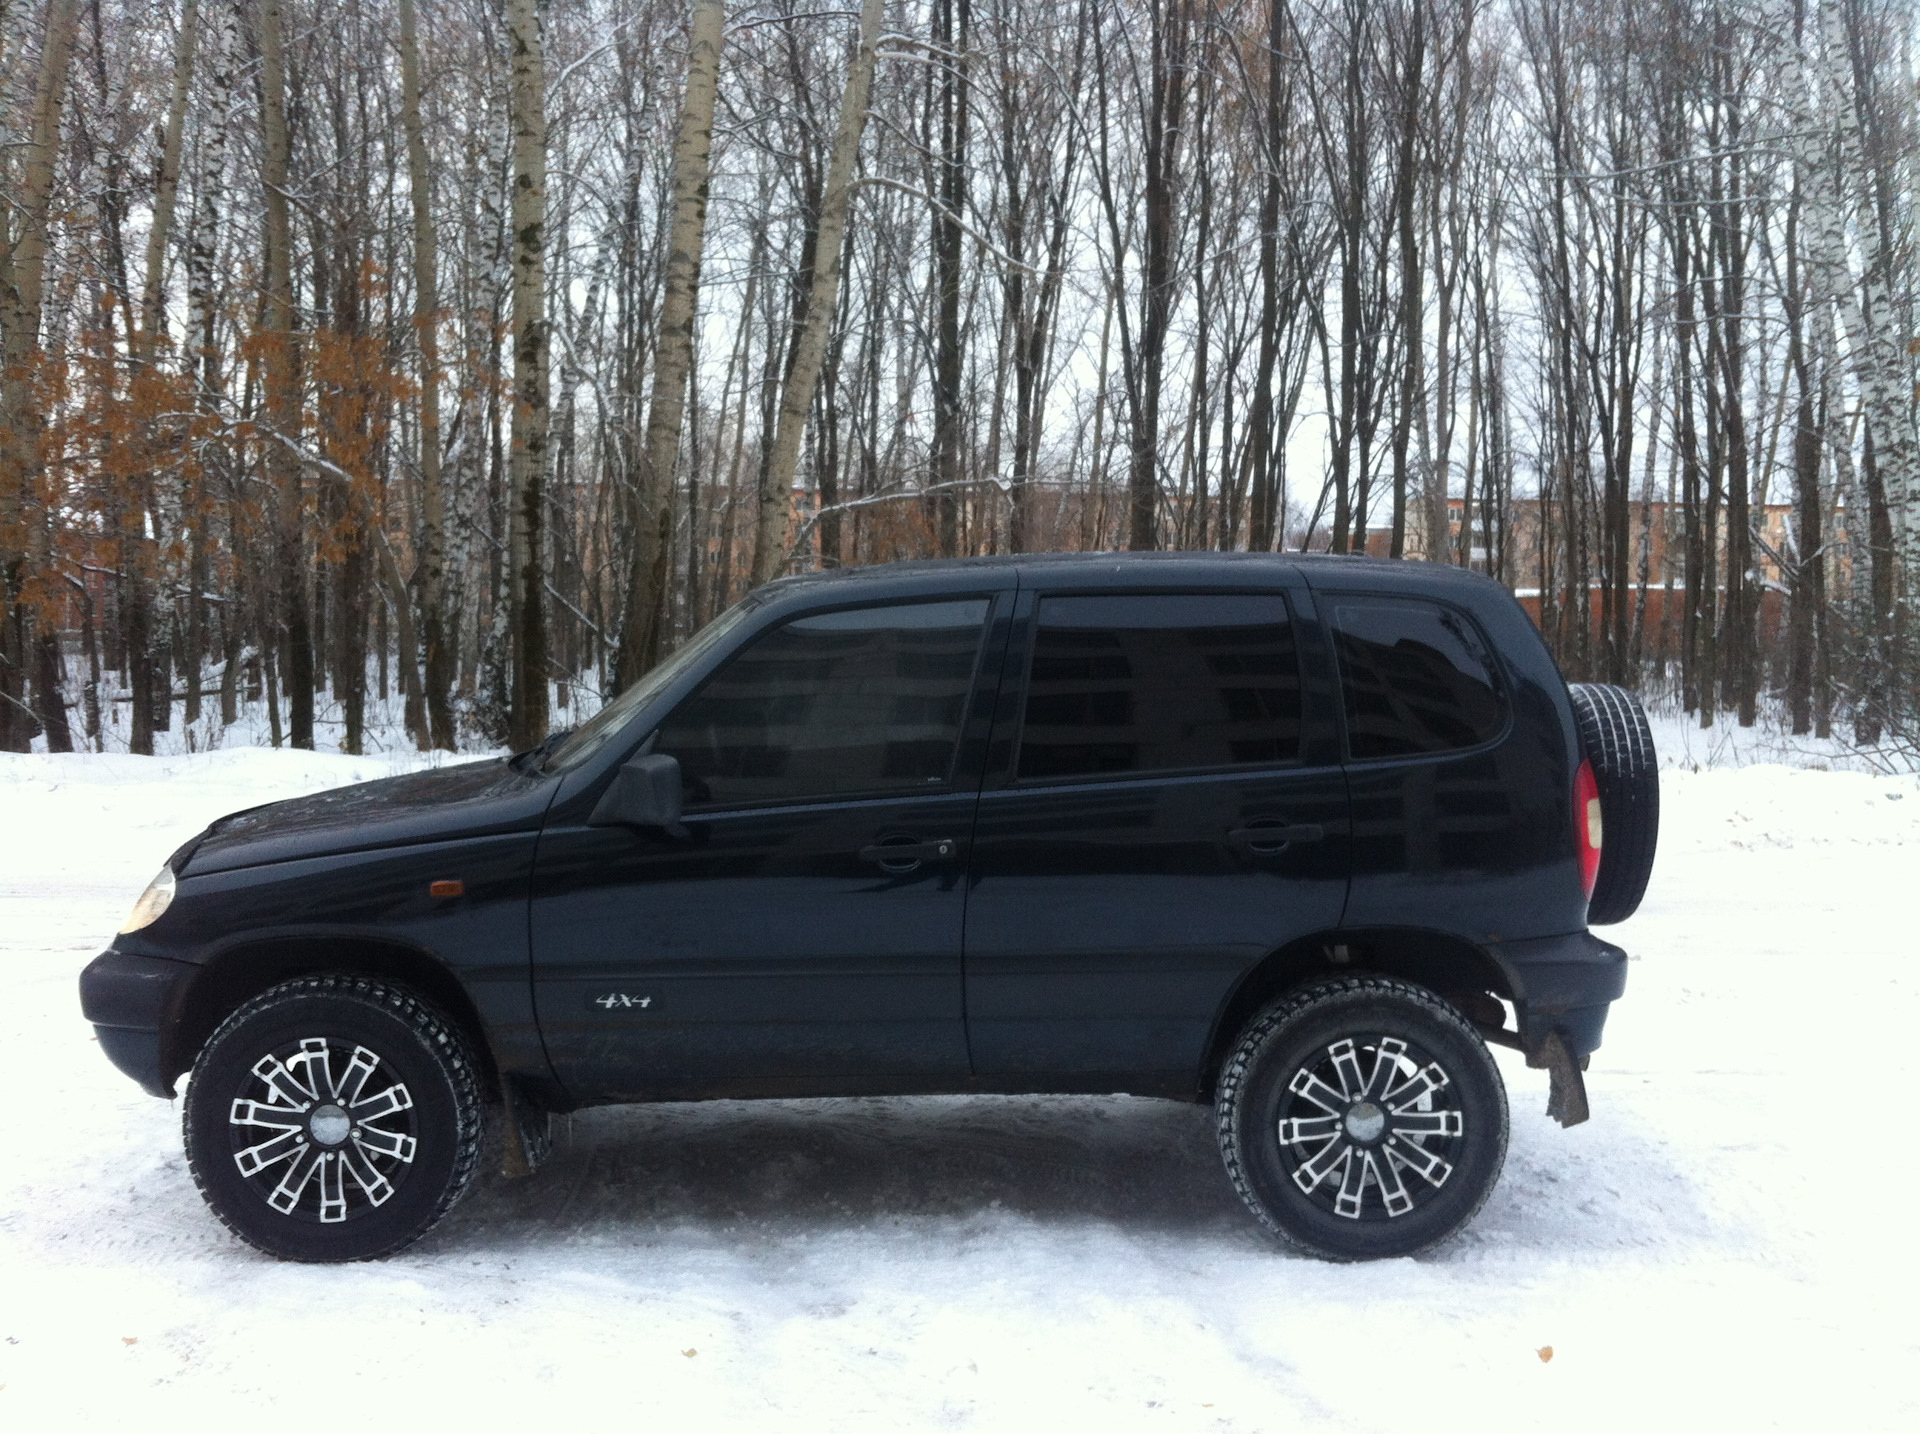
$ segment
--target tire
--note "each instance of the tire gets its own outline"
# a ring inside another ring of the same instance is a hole
[[[1329,1260],[1350,1261],[1411,1255],[1451,1238],[1477,1214],[1499,1177],[1508,1143],[1508,1107],[1500,1073],[1480,1036],[1454,1008],[1425,988],[1381,976],[1354,976],[1309,986],[1290,994],[1252,1020],[1225,1063],[1216,1095],[1217,1133],[1229,1178],[1255,1216],[1274,1234],[1307,1253]]]
[[[1587,918],[1590,926],[1619,923],[1634,914],[1642,900],[1654,862],[1659,824],[1659,776],[1657,758],[1647,717],[1636,696],[1621,687],[1597,684],[1570,684],[1568,689],[1584,754],[1594,774],[1601,805],[1603,832],[1601,860]]]
[[[196,1183],[215,1215],[240,1239],[271,1256],[302,1262],[345,1262],[390,1256],[420,1238],[454,1206],[474,1177],[485,1128],[478,1070],[466,1041],[452,1022],[404,988],[361,977],[315,976],[288,981],[252,999],[223,1021],[197,1057],[187,1093],[183,1120],[186,1157]]]

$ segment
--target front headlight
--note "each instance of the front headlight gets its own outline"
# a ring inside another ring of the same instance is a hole
[[[122,934],[135,932],[151,924],[159,918],[169,906],[176,890],[176,878],[170,865],[163,867],[137,900],[130,916],[120,930]]]

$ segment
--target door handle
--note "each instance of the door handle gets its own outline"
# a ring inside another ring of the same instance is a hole
[[[924,861],[943,860],[953,857],[959,849],[959,841],[953,837],[917,842],[908,841],[872,844],[861,848],[858,854],[861,860],[878,864],[885,869],[898,871],[908,869]]]
[[[1227,839],[1236,845],[1257,853],[1275,854],[1291,844],[1314,842],[1325,839],[1325,827],[1319,824],[1275,824],[1234,829],[1227,833]]]

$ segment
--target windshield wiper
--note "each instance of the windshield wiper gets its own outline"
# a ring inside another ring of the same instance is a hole
[[[573,728],[551,731],[542,741],[531,748],[510,757],[508,765],[515,771],[524,771],[531,767],[537,768],[547,754],[572,733]]]

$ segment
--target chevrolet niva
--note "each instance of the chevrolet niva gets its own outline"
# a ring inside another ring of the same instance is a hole
[[[1509,1131],[1505,1089],[1487,1043],[1513,1046],[1550,1075],[1549,1113],[1569,1125],[1587,1116],[1583,1070],[1625,981],[1626,954],[1588,931],[1632,914],[1648,881],[1658,824],[1658,773],[1644,713],[1622,689],[1567,684],[1518,602],[1494,581],[1441,565],[1291,555],[1144,554],[917,562],[788,578],[755,591],[581,725],[526,752],[281,801],[222,818],[173,854],[111,946],[81,976],[82,1005],[108,1058],[153,1094],[171,1099],[183,1074],[185,1156],[209,1206],[239,1238],[281,1258],[327,1262],[387,1256],[422,1236],[467,1190],[492,1126],[509,1174],[538,1165],[553,1114],[611,1102],[933,1093],[1123,1093],[1212,1104],[1227,1173],[1257,1219],[1293,1245],[1334,1260],[1404,1255],[1446,1239],[1474,1217],[1500,1174]]]

